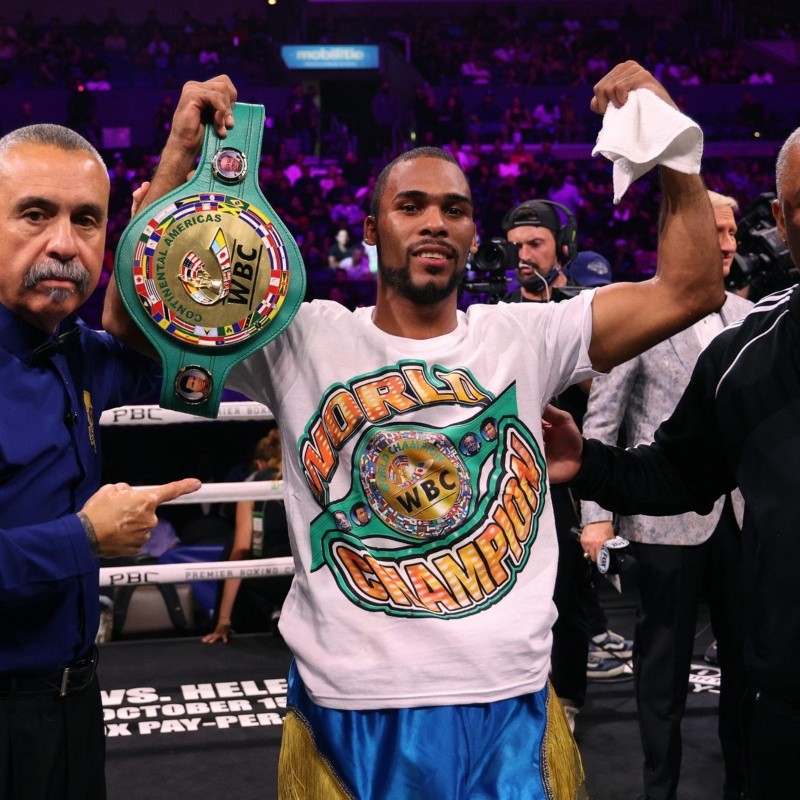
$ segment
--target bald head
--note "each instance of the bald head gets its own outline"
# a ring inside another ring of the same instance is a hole
[[[779,200],[783,200],[789,189],[789,175],[788,164],[791,152],[796,148],[800,147],[800,126],[789,135],[779,152],[776,164],[776,181],[777,195]]]

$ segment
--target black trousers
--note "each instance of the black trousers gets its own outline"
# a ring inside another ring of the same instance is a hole
[[[694,648],[698,605],[705,589],[710,605],[712,629],[717,640],[721,674],[719,709],[719,731],[728,788],[735,791],[744,788],[744,752],[742,738],[742,708],[746,685],[743,660],[739,567],[741,558],[740,535],[728,503],[715,531],[707,541],[697,546],[658,545],[632,543],[632,553],[639,563],[638,579],[640,598],[634,641],[634,686],[644,757],[643,772],[645,795],[648,800],[669,800],[676,797],[682,757],[681,724],[686,704],[689,671]]]
[[[570,529],[579,523],[569,490],[564,485],[553,485],[551,494],[559,548],[559,553],[554,595],[558,617],[552,629],[553,639],[551,658],[551,682],[558,697],[571,699],[577,707],[581,707],[585,700],[587,681],[586,675],[589,631],[587,605],[589,601],[591,574],[591,566],[584,558],[580,543]]]
[[[744,721],[747,750],[748,800],[770,800],[796,797],[800,794],[797,764],[798,752],[800,748],[800,709],[789,707],[781,700],[764,691],[749,689],[745,701]]]
[[[103,715],[99,684],[96,675],[87,687],[60,697],[57,691],[45,694],[0,695],[0,797],[4,800],[105,800],[105,741]]]

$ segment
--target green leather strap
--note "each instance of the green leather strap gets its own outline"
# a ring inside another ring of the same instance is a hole
[[[262,105],[235,104],[234,126],[222,140],[211,125],[207,125],[198,167],[192,179],[141,211],[128,225],[116,249],[116,280],[125,307],[161,356],[164,372],[160,402],[163,407],[206,417],[216,417],[226,377],[235,364],[279,335],[293,319],[305,294],[305,271],[295,240],[259,190],[258,173],[264,118]]]

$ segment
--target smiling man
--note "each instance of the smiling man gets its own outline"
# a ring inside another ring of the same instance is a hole
[[[279,627],[293,654],[279,778],[281,796],[404,800],[410,797],[467,798],[554,797],[563,800],[579,796],[582,773],[563,713],[548,688],[557,547],[542,447],[541,412],[546,400],[570,384],[623,361],[717,307],[724,296],[711,208],[701,178],[661,170],[664,204],[658,281],[605,287],[560,304],[504,304],[457,309],[457,287],[476,239],[469,183],[456,160],[438,148],[418,148],[398,157],[379,175],[363,239],[378,249],[376,306],[352,311],[328,300],[303,304],[285,332],[235,367],[228,385],[270,406],[283,440],[285,493],[296,572]],[[640,65],[627,61],[598,84],[592,108],[602,114],[609,103],[624,104],[631,89],[645,87],[671,103],[664,89]],[[166,154],[176,183],[191,169],[203,132]],[[112,288],[104,317],[120,336],[135,336]],[[336,521],[360,502],[371,512],[367,523],[347,531]],[[458,449],[463,437],[481,430],[491,418],[497,435],[474,448]],[[168,191],[171,182],[156,174],[160,187]]]

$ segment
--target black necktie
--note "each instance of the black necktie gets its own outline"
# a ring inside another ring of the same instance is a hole
[[[70,346],[79,338],[79,328],[74,326],[62,334],[47,340],[33,351],[29,364],[33,368],[44,364],[49,360],[51,356],[57,353],[65,353]]]

